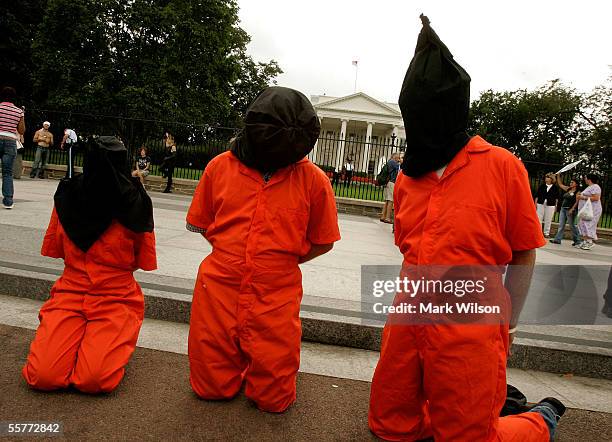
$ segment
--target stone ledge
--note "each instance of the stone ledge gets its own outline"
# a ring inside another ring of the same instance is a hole
[[[606,348],[588,347],[560,342],[528,339],[528,332],[522,338],[519,330],[513,346],[513,354],[508,363],[509,367],[563,374],[571,372],[575,375],[612,380],[612,351]],[[317,307],[302,304],[301,318],[302,326],[302,339],[306,341],[378,351],[381,343],[382,327],[361,324],[359,320],[354,317],[316,313]],[[56,275],[41,274],[0,267],[0,294],[40,300],[46,300]],[[145,294],[145,317],[155,319],[183,323],[189,323],[191,303],[188,296],[177,296],[171,293],[165,294],[157,290],[150,289],[148,283],[140,282]]]

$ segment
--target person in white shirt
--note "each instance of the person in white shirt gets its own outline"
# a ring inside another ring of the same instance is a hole
[[[538,189],[534,201],[536,205],[538,216],[540,223],[544,223],[544,227],[543,232],[545,237],[549,239],[551,225],[559,197],[559,193],[558,189],[554,184],[556,180],[556,175],[553,173],[547,173],[545,177],[545,182]]]
[[[354,170],[353,160],[350,158],[348,158],[346,163],[344,167],[344,184],[345,186],[349,185],[352,181],[353,174]]]
[[[78,142],[78,138],[76,133],[73,129],[67,128],[64,131],[64,135],[60,147],[61,149],[68,148],[68,160],[66,178],[72,178],[74,165],[73,162],[73,148],[76,144]]]

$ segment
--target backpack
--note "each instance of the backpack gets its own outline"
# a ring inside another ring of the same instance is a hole
[[[390,173],[388,165],[388,163],[385,163],[381,170],[376,177],[375,185],[380,186],[386,186],[387,184],[390,180]]]

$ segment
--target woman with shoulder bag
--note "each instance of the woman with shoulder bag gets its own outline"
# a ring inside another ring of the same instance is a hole
[[[588,187],[576,195],[579,202],[578,209],[578,228],[583,239],[583,242],[576,246],[583,250],[591,250],[594,245],[593,240],[597,240],[597,225],[602,213],[602,206],[601,199],[602,189],[598,184],[599,180],[598,176],[593,174],[586,174],[585,181]],[[581,213],[586,205],[591,205],[589,216],[582,216]]]

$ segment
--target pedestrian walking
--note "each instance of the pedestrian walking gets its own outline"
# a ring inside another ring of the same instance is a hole
[[[589,200],[592,207],[593,216],[588,219],[579,217],[578,226],[579,231],[582,237],[582,242],[576,246],[584,250],[591,250],[594,246],[594,240],[598,240],[597,233],[597,225],[602,214],[603,210],[601,200],[602,190],[598,183],[600,178],[594,174],[587,174],[584,179],[587,186],[583,191],[577,194],[577,198],[579,202],[578,209],[578,214]]]
[[[558,230],[554,238],[549,241],[552,243],[561,244],[563,237],[565,226],[569,225],[573,241],[572,246],[577,245],[580,241],[578,229],[576,225],[576,216],[578,185],[576,179],[571,179],[568,186],[563,184],[560,175],[556,175],[556,184],[564,192],[561,198],[561,205],[559,217],[559,225]]]
[[[534,200],[539,221],[544,225],[543,230],[545,238],[549,237],[551,227],[559,196],[558,188],[554,185],[556,181],[556,175],[553,173],[547,173],[545,177],[545,181],[538,189]]]
[[[5,209],[12,209],[14,206],[13,165],[17,152],[17,142],[24,133],[26,128],[23,109],[16,106],[14,102],[17,96],[15,89],[11,87],[4,87],[0,92],[0,157],[2,176],[2,194],[3,198],[2,202]]]

